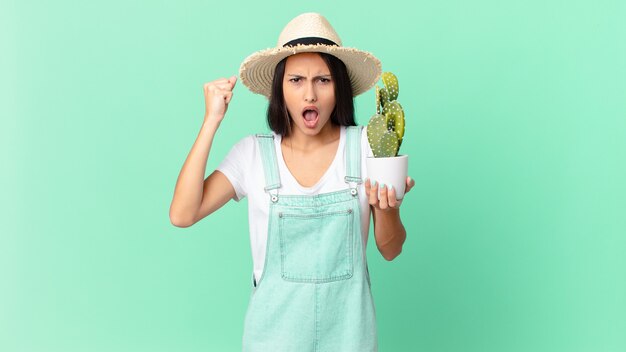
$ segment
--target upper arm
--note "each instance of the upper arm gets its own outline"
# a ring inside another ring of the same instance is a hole
[[[204,181],[202,199],[200,206],[194,219],[194,223],[199,221],[219,209],[231,199],[239,200],[247,195],[247,179],[252,158],[254,158],[256,142],[253,136],[248,136],[234,145],[226,156],[219,165]]]
[[[231,183],[225,175],[218,170],[216,170],[206,178],[203,185],[203,192],[201,205],[194,219],[194,223],[195,223],[219,209],[230,200],[235,198],[236,194],[235,190]]]

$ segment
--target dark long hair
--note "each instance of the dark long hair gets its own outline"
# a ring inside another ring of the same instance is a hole
[[[331,123],[343,126],[355,126],[354,111],[353,92],[347,69],[343,61],[329,54],[323,53],[317,53],[322,57],[329,69],[334,83],[334,91],[336,104],[330,118]],[[267,110],[267,121],[269,126],[272,131],[285,137],[291,134],[292,122],[284,100],[283,89],[283,82],[287,57],[278,63],[275,69],[271,90],[270,100]]]

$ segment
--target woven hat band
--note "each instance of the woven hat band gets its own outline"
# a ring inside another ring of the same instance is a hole
[[[283,47],[302,45],[328,45],[337,46],[339,45],[332,41],[324,38],[316,37],[306,37],[302,38],[298,38],[290,41],[283,45]]]

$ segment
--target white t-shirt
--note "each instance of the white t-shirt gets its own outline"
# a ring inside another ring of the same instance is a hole
[[[253,134],[244,138],[234,145],[217,169],[227,177],[236,192],[236,202],[248,196],[248,213],[254,276],[258,283],[263,271],[265,261],[270,197],[264,189],[265,185],[265,179],[260,149]],[[299,184],[287,168],[281,150],[281,135],[273,133],[281,186],[278,194],[289,195],[313,195],[332,192],[345,189],[349,186],[344,180],[346,173],[345,159],[346,133],[346,127],[342,126],[340,130],[340,139],[336,155],[330,166],[318,183],[311,187],[304,187]],[[365,192],[364,183],[358,187],[361,216],[364,263],[370,222],[370,209]],[[374,156],[367,140],[366,129],[363,127],[361,137],[361,176],[364,182],[366,177],[366,156]]]

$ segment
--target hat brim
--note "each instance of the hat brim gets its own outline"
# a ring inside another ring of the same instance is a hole
[[[299,45],[290,47],[272,48],[259,51],[247,57],[240,66],[240,74],[241,82],[251,90],[252,92],[263,95],[269,98],[271,94],[271,87],[276,65],[283,59],[294,54],[306,52],[320,52],[332,55],[343,61],[347,68],[353,91],[353,96],[359,95],[373,87],[380,77],[382,71],[381,62],[370,53],[353,48],[317,44],[315,45]]]

